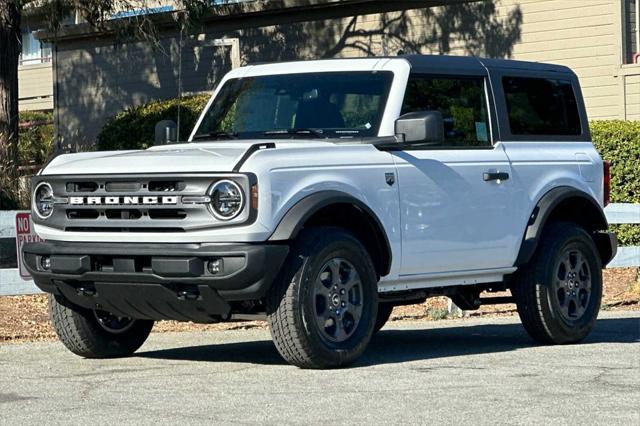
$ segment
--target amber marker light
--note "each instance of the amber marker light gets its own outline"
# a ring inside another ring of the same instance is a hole
[[[251,186],[251,208],[257,210],[258,206],[258,184],[255,184]]]

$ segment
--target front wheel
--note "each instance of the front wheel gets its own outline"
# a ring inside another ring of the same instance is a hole
[[[582,228],[572,223],[560,222],[551,224],[545,230],[532,261],[519,273],[520,280],[513,290],[519,315],[524,326],[530,336],[539,342],[547,344],[561,344],[578,342],[586,337],[594,326],[599,311],[602,294],[602,271],[601,261],[596,247],[590,235]]]
[[[60,340],[69,350],[77,355],[87,358],[106,358],[121,357],[131,355],[145,342],[154,324],[153,320],[138,320],[125,317],[120,317],[104,311],[86,309],[71,303],[61,295],[49,295],[49,313],[51,321]]]
[[[290,363],[302,368],[332,368],[345,366],[355,361],[364,351],[373,334],[377,311],[377,280],[372,262],[365,248],[353,235],[338,228],[320,227],[303,231],[295,241],[283,274],[274,284],[267,298],[268,320],[273,340],[280,354]]]

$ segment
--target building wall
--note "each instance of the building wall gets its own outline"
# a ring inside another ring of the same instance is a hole
[[[43,18],[36,15],[27,13],[23,18],[21,23],[22,41],[22,51],[18,73],[19,96],[18,105],[20,111],[29,110],[51,110],[53,106],[53,83],[51,58],[49,46],[40,42],[32,36],[32,31],[42,27]]]
[[[20,66],[18,72],[19,96],[19,108],[21,111],[28,110],[49,110],[53,109],[53,88],[52,67],[52,63],[44,63],[40,64]]]
[[[53,110],[53,77],[50,44],[42,44],[41,49],[41,58],[28,59],[21,64],[18,71],[19,87],[19,111],[36,110]],[[23,17],[21,26],[24,44],[26,35],[46,26],[46,18],[32,6],[27,5],[27,12]],[[150,9],[157,11],[177,8],[176,2],[172,0],[153,0],[147,3]],[[68,25],[82,22],[81,14],[72,12],[64,21],[64,25]],[[33,38],[29,42],[34,43]]]
[[[71,144],[92,145],[103,124],[111,117],[123,110],[152,100],[178,97],[178,74],[182,73],[182,93],[187,94],[213,90],[216,82],[234,65],[238,66],[240,61],[232,59],[232,53],[237,56],[237,47],[233,47],[233,41],[221,46],[216,40],[202,37],[194,40],[185,40],[183,47],[184,51],[181,71],[179,64],[180,51],[178,37],[169,35],[154,46],[141,42],[122,45],[106,40],[93,41],[90,45],[81,42],[59,45],[56,57],[56,67],[58,90],[56,101],[56,121],[63,145]]]
[[[597,0],[575,1],[551,0],[508,0],[500,8],[500,14],[504,14],[515,7],[520,7],[523,17],[521,41],[514,46],[513,57],[518,59],[557,63],[571,67],[580,79],[589,119],[640,119],[640,95],[640,64],[632,65],[625,65],[625,53],[622,22],[624,18],[620,0]]]
[[[638,74],[625,76],[626,86],[625,84],[626,110],[626,118],[632,120],[640,120],[640,73]]]
[[[620,0],[503,0],[494,2],[480,2],[386,13],[373,13],[343,18],[327,18],[310,12],[306,22],[273,22],[261,15],[251,19],[219,21],[206,26],[184,41],[181,61],[184,92],[211,91],[224,72],[238,62],[243,64],[300,59],[421,53],[489,56],[565,64],[575,70],[582,84],[589,116],[593,119],[640,119],[640,65],[623,65],[622,10]],[[118,43],[108,38],[59,42],[57,54],[58,97],[56,103],[59,112],[58,127],[64,143],[92,144],[105,121],[126,107],[138,105],[149,100],[175,97],[178,93],[179,33],[164,33],[157,47],[141,43]],[[220,39],[239,40],[234,52],[218,45]]]
[[[407,13],[410,24],[410,39],[419,41],[419,49],[409,49],[422,53],[464,55],[468,54],[561,64],[572,68],[579,77],[588,113],[590,119],[639,119],[640,64],[625,65],[626,59],[622,20],[626,18],[622,11],[620,0],[593,0],[577,1],[555,0],[502,0],[496,2],[495,12],[491,12],[491,7],[483,4],[435,8],[430,10],[414,10]],[[359,29],[380,28],[378,15],[362,18]],[[387,46],[390,54],[401,48],[402,43],[390,34]],[[469,26],[464,22],[475,17],[484,20],[484,24]],[[446,19],[453,11],[454,23]],[[348,54],[359,53],[351,49]],[[467,14],[457,12],[466,9]],[[632,2],[626,0],[628,8]]]

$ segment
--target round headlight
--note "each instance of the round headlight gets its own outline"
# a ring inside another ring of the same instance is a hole
[[[33,209],[39,218],[46,219],[52,215],[54,205],[53,200],[53,192],[52,188],[49,183],[44,182],[40,182],[36,187],[34,191],[33,200]]]
[[[211,199],[210,210],[217,219],[226,221],[235,218],[242,210],[244,206],[244,195],[240,186],[235,182],[228,180],[222,180],[215,183],[208,192]]]

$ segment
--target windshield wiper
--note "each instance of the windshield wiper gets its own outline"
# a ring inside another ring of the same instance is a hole
[[[212,139],[235,139],[239,138],[237,133],[233,133],[221,131],[217,131],[215,132],[210,133],[198,134],[194,135],[193,140]]]
[[[279,129],[266,131],[262,134],[266,136],[289,135],[308,135],[319,138],[326,137],[323,130],[319,129],[303,128],[295,128],[291,129]]]

